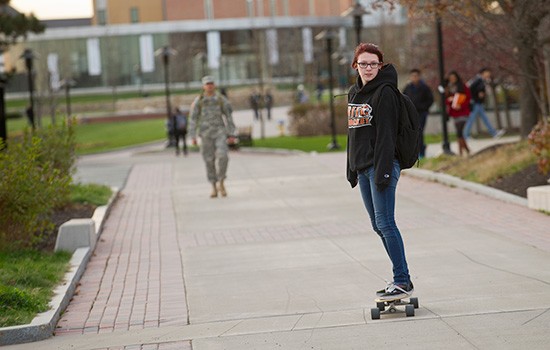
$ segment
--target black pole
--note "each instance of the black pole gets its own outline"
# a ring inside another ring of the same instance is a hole
[[[28,116],[32,126],[32,128],[34,131],[36,127],[35,123],[34,112],[34,94],[33,77],[32,73],[33,67],[32,57],[30,55],[25,58],[25,59],[28,72],[28,79],[29,99],[29,103]]]
[[[444,72],[443,42],[442,35],[442,30],[441,19],[439,15],[436,15],[436,29],[437,35],[438,57],[440,84],[441,88],[444,88],[445,81]],[[442,146],[444,154],[453,154],[450,148],[447,127],[447,121],[448,117],[446,112],[445,95],[443,89],[440,89],[440,99],[441,117],[442,125],[443,141]]]
[[[335,117],[335,113],[333,97],[334,96],[333,91],[333,77],[332,60],[331,55],[332,57],[332,38],[328,32],[327,35],[327,52],[329,80],[329,93],[331,124],[332,138],[332,142],[328,146],[328,150],[334,150],[341,149],[337,142],[336,131]]]
[[[357,13],[354,17],[354,23],[356,34],[356,38],[357,44],[358,46],[361,42],[361,38],[362,22],[362,15],[358,14]]]
[[[0,142],[0,151],[7,147],[7,122],[5,106],[5,90],[4,85],[5,83],[2,77],[0,77]]]
[[[176,122],[176,115],[172,113],[170,98],[169,79],[169,56],[170,54],[168,46],[163,49],[163,60],[164,70],[165,90],[166,102],[167,116],[167,120],[171,120],[169,119],[172,118],[172,137],[169,136],[168,145],[171,146],[174,142],[177,129]]]
[[[70,89],[69,82],[66,82],[65,87],[65,92],[67,113],[67,117],[70,119],[72,113],[71,112],[71,108],[70,93]]]

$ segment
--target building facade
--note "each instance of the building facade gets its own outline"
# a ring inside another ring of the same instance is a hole
[[[327,76],[326,42],[314,38],[323,30],[332,30],[338,35],[333,44],[335,71],[342,75],[349,73],[349,61],[355,41],[353,19],[340,15],[353,4],[352,0],[112,0],[94,0],[94,17],[91,25],[66,28],[48,28],[44,34],[29,36],[27,42],[12,49],[7,56],[8,65],[16,66],[19,72],[9,84],[7,92],[23,92],[27,89],[24,69],[19,56],[24,48],[30,48],[41,58],[35,62],[36,87],[39,92],[57,90],[62,79],[76,80],[75,90],[107,91],[114,88],[123,90],[162,89],[164,82],[164,69],[168,68],[170,85],[184,88],[200,86],[200,78],[207,74],[214,75],[222,85],[304,83],[314,86],[318,80]],[[380,43],[384,48],[386,41],[396,48],[393,61],[402,60],[406,37],[403,33],[406,16],[401,10],[391,12],[380,10],[363,16],[363,40]],[[170,56],[166,68],[161,57],[162,47],[171,47],[175,54]]]
[[[324,17],[331,16],[338,16],[350,6],[350,0],[221,0],[94,0],[94,15],[92,21],[95,25],[105,25],[170,21],[193,20],[205,20],[249,17],[253,15],[258,17],[269,16],[275,17],[318,16]]]

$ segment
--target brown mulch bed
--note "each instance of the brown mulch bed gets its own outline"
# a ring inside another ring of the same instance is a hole
[[[538,171],[536,163],[525,169],[509,176],[501,178],[489,184],[489,186],[526,198],[527,196],[527,187],[547,185],[548,176],[545,176]]]
[[[51,217],[54,227],[50,230],[43,232],[41,241],[37,247],[39,250],[46,251],[53,251],[54,249],[58,231],[60,226],[64,223],[75,218],[91,218],[95,210],[96,206],[88,204],[72,203],[71,204],[59,209],[55,210]]]

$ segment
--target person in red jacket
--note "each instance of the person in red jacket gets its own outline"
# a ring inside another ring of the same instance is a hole
[[[462,156],[464,151],[469,155],[470,151],[463,134],[464,127],[468,119],[470,112],[470,104],[471,94],[469,89],[456,71],[451,71],[448,75],[445,90],[447,112],[450,117],[453,118],[456,130],[460,156]]]

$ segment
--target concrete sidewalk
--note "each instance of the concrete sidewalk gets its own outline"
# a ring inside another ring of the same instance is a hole
[[[172,151],[154,145],[141,148],[85,157],[79,160],[79,177],[109,184],[125,184],[121,197],[115,204],[79,289],[60,322],[55,337],[43,342],[4,347],[8,349],[91,349],[111,350],[232,349],[356,349],[404,347],[415,349],[546,349],[550,340],[550,217],[523,207],[403,175],[399,185],[396,216],[405,241],[411,273],[420,303],[415,317],[406,318],[404,314],[387,315],[376,321],[370,320],[370,308],[374,306],[374,291],[383,287],[391,275],[391,265],[376,234],[372,230],[358,190],[351,190],[344,177],[345,152],[318,155],[231,153],[226,198],[210,199],[202,160],[197,152],[185,157],[175,157]]]

